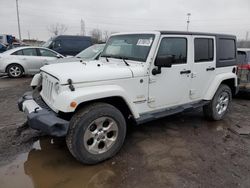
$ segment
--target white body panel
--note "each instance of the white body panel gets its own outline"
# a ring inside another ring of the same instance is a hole
[[[72,64],[68,63],[57,65],[50,65],[42,67],[43,85],[41,96],[51,109],[57,112],[74,112],[75,108],[70,107],[70,103],[74,101],[79,105],[84,102],[111,97],[120,97],[126,102],[134,118],[138,118],[143,114],[150,113],[169,108],[204,100],[211,100],[222,81],[229,79],[234,79],[237,87],[237,77],[235,73],[232,73],[234,66],[225,67],[221,68],[217,68],[213,71],[207,71],[207,68],[216,67],[216,46],[214,49],[214,60],[209,62],[205,62],[198,64],[194,64],[194,38],[203,36],[181,35],[176,35],[176,37],[183,37],[188,40],[187,64],[174,65],[169,68],[162,68],[162,74],[152,75],[152,71],[155,67],[154,62],[160,43],[162,37],[175,37],[174,35],[169,36],[162,35],[158,32],[150,32],[149,34],[154,34],[155,38],[148,56],[146,62],[139,62],[126,60],[130,66],[126,65],[123,60],[110,58],[108,62],[104,57],[97,61],[77,63]],[[72,79],[72,84],[75,89],[74,91],[70,91],[68,80]],[[191,74],[179,74],[184,70],[191,70]],[[33,84],[38,83],[39,76],[36,76],[32,82]],[[61,86],[56,93],[55,88],[56,83]],[[209,37],[215,40],[215,37]]]

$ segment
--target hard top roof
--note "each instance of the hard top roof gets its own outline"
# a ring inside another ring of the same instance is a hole
[[[185,35],[199,35],[214,36],[218,36],[233,37],[233,38],[236,36],[227,34],[209,33],[201,32],[196,32],[180,31],[160,31],[161,34],[170,34]]]

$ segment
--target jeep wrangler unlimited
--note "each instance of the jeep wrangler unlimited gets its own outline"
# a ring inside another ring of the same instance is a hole
[[[81,162],[87,164],[94,164],[112,157],[119,151],[123,144],[126,134],[126,123],[128,119],[133,120],[138,124],[153,120],[194,108],[203,107],[205,117],[211,120],[219,120],[223,118],[229,109],[233,94],[237,93],[236,56],[236,36],[202,33],[160,31],[162,32],[122,33],[112,35],[108,41],[99,61],[84,62],[80,58],[78,62],[48,65],[41,68],[41,73],[35,76],[32,81],[32,85],[38,87],[32,92],[25,93],[19,100],[18,106],[27,116],[29,126],[34,129],[40,130],[50,135],[60,137],[66,136],[67,145],[72,155]]]

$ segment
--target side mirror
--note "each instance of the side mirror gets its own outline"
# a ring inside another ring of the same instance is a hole
[[[166,67],[170,68],[174,62],[175,58],[173,55],[166,55],[168,56],[164,55],[166,56],[157,56],[155,62],[155,66],[162,67]]]
[[[155,68],[152,70],[152,74],[155,75],[159,74],[161,73],[161,69],[162,67],[166,67],[170,68],[174,62],[175,60],[175,56],[171,55],[171,56],[169,55],[167,56],[157,56],[155,62],[155,66],[157,66],[157,68]]]
[[[58,54],[57,55],[56,57],[59,59],[63,57],[62,56]]]

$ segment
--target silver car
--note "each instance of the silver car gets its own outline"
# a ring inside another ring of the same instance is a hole
[[[50,60],[49,64],[60,63],[61,63],[78,62],[79,60],[88,61],[94,60],[98,60],[100,55],[102,52],[105,46],[105,44],[97,44],[93,45],[80,52],[80,53],[73,57],[67,57],[62,59],[51,61]]]
[[[64,56],[52,50],[46,48],[40,47],[33,47],[27,46],[29,47],[21,47],[9,50],[1,54],[0,55],[0,73],[7,73],[9,77],[16,78],[18,78],[25,74],[34,74],[40,71],[40,68],[45,65],[50,64],[47,62],[60,58],[64,58]]]

